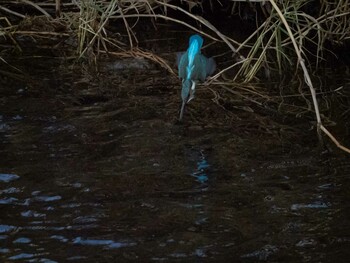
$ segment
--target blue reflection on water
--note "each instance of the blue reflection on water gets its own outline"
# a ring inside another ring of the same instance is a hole
[[[10,252],[10,250],[6,248],[0,248],[0,252],[1,254],[5,254]]]
[[[18,175],[14,174],[1,174],[0,172],[0,182],[4,182],[6,183],[17,179],[20,178]]]
[[[33,217],[37,218],[42,217],[46,217],[46,214],[35,212],[37,211],[28,210],[26,211],[21,212],[21,216],[26,217]]]
[[[316,201],[316,202],[308,204],[294,204],[291,206],[291,210],[294,211],[302,209],[316,209],[329,208],[330,206],[330,204],[328,203]]]
[[[195,177],[198,182],[202,184],[205,184],[208,180],[208,176],[206,172],[206,171],[210,166],[207,161],[205,156],[203,152],[201,150],[199,159],[201,159],[197,162],[197,166],[196,168],[191,174],[191,176]]]
[[[54,196],[36,196],[35,199],[37,201],[44,202],[48,202],[57,201],[62,199],[62,197],[58,195]]]
[[[9,187],[9,188],[2,190],[0,190],[0,194],[8,194],[19,193],[20,191],[20,189],[13,187]]]
[[[17,239],[12,242],[14,243],[18,243],[27,244],[31,242],[31,239],[23,237],[19,237],[21,238],[17,238]]]
[[[137,244],[133,242],[116,242],[112,240],[108,240],[90,239],[84,239],[80,237],[78,237],[72,240],[73,244],[83,245],[98,246],[105,246],[112,249],[115,248],[120,248],[125,247],[134,246]]]
[[[0,199],[0,204],[15,204],[18,200],[17,198],[9,197],[8,198],[4,198]]]
[[[22,253],[15,255],[8,258],[9,260],[13,260],[26,259],[32,258],[35,256],[32,254],[25,253]]]
[[[68,242],[68,239],[63,236],[59,235],[53,235],[49,238],[59,240],[61,242]]]
[[[16,228],[15,226],[7,225],[0,225],[0,233],[6,233],[11,231],[15,229]]]

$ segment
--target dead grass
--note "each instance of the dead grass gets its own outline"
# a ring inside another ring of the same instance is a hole
[[[24,0],[20,2],[9,0],[0,2],[0,11],[3,16],[0,19],[0,36],[7,38],[21,52],[21,47],[15,37],[23,34],[32,38],[53,37],[60,39],[71,38],[76,39],[76,58],[86,58],[91,62],[95,62],[101,53],[122,57],[124,56],[143,57],[159,64],[171,74],[175,74],[170,63],[156,54],[141,49],[138,44],[138,40],[134,31],[135,25],[143,19],[148,18],[153,21],[163,20],[181,25],[210,39],[216,43],[224,44],[227,48],[227,55],[235,58],[234,62],[221,70],[206,83],[217,97],[216,89],[223,89],[227,92],[259,105],[263,105],[264,101],[273,100],[264,90],[257,90],[245,84],[257,79],[262,70],[268,77],[275,72],[281,73],[287,69],[291,68],[303,76],[303,83],[308,86],[311,99],[303,93],[299,93],[305,99],[306,107],[301,107],[299,112],[306,110],[314,112],[320,139],[322,133],[329,137],[339,148],[350,153],[350,149],[343,147],[324,126],[317,95],[319,91],[314,87],[309,71],[311,57],[316,63],[316,67],[323,60],[326,50],[324,44],[330,42],[337,45],[341,45],[350,38],[350,5],[348,0],[320,0],[317,12],[306,12],[310,7],[307,0],[297,1],[288,0],[283,2],[273,0],[259,1],[251,1],[249,8],[262,11],[264,19],[253,33],[242,42],[233,39],[229,33],[223,34],[221,30],[204,18],[191,12],[194,7],[204,8],[203,2],[191,1],[181,1],[188,5],[178,6],[167,0],[121,0],[101,1],[97,0],[67,1],[44,1]],[[17,10],[30,10],[37,17],[43,17],[42,21],[48,21],[39,28],[28,28],[24,26],[31,18]],[[127,34],[127,42],[117,39],[108,29],[108,25],[117,21],[122,21],[124,26],[119,33]],[[244,16],[243,1],[231,1],[230,12]],[[208,0],[209,5],[212,9],[216,0]],[[233,68],[235,73],[223,78],[225,72],[232,72]],[[314,52],[308,49],[310,44],[316,47]],[[237,89],[237,83],[242,83],[241,88]],[[186,22],[179,16],[187,16]]]

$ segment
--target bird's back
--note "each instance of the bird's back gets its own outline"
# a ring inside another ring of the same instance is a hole
[[[216,64],[213,58],[207,58],[199,52],[194,58],[193,66],[194,64],[194,66],[192,71],[190,75],[190,79],[196,81],[200,80],[200,81],[204,82],[207,77],[211,75],[212,75],[216,68]],[[188,52],[182,52],[177,54],[178,70],[179,77],[182,79],[186,79],[187,77],[187,71],[186,69],[189,62],[188,57]]]

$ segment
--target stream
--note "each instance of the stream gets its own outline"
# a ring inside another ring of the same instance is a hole
[[[283,131],[276,127],[261,129],[253,113],[238,109],[228,112],[214,103],[212,90],[203,86],[199,87],[195,98],[189,105],[183,124],[177,121],[180,104],[180,80],[145,60],[102,61],[97,71],[82,69],[58,58],[54,59],[23,57],[17,63],[30,70],[31,76],[19,82],[2,75],[0,84],[0,262],[9,262],[169,262],[346,262],[350,255],[349,194],[350,157],[337,151],[330,152],[317,147],[316,130]],[[259,119],[268,122],[273,118],[267,115]]]

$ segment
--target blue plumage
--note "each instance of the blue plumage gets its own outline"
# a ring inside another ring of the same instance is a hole
[[[191,35],[189,42],[189,47],[186,52],[182,52],[177,54],[178,73],[180,78],[182,79],[182,90],[181,94],[182,100],[182,105],[180,115],[180,122],[182,119],[185,106],[190,100],[194,98],[195,88],[197,82],[199,81],[204,82],[206,78],[210,75],[215,71],[216,67],[215,61],[211,58],[207,58],[201,54],[201,50],[203,43],[203,38],[198,35]]]

